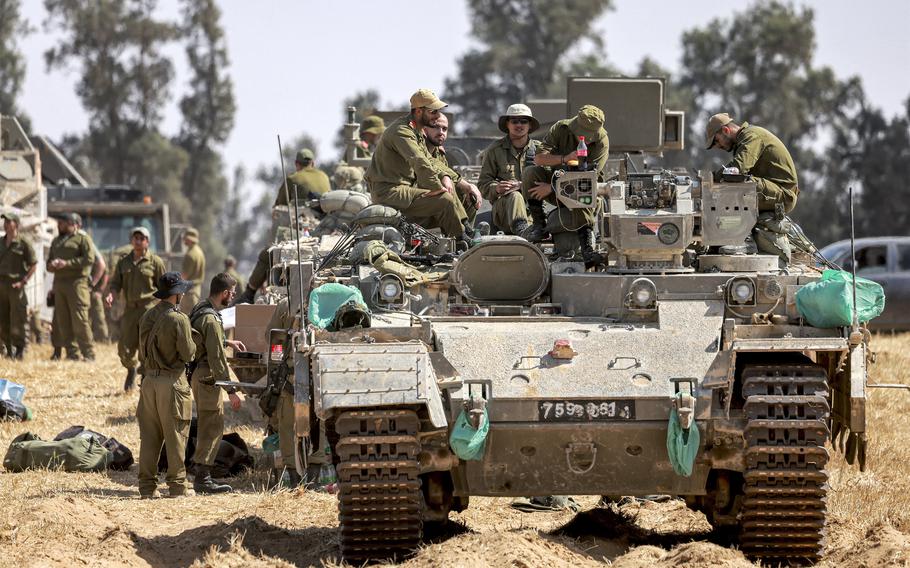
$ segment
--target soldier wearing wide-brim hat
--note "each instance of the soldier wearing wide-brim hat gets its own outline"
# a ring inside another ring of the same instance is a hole
[[[715,173],[715,178],[719,178],[724,168],[737,168],[741,174],[750,175],[757,186],[759,217],[753,236],[760,252],[778,255],[784,264],[790,261],[790,248],[787,236],[790,226],[783,214],[792,211],[796,205],[799,193],[797,174],[793,159],[782,141],[767,129],[744,122],[740,125],[727,113],[719,113],[710,117],[706,126],[705,141],[707,150],[716,147],[734,154],[732,159]]]
[[[449,106],[430,89],[419,89],[410,98],[411,112],[395,120],[382,134],[366,174],[373,202],[398,209],[408,219],[433,219],[433,224],[425,228],[439,227],[446,236],[467,239],[466,215],[459,205],[452,178],[432,159],[425,140],[423,128],[434,123],[443,108]]]
[[[528,156],[529,150],[537,151],[541,142],[531,139],[530,134],[539,128],[539,121],[534,117],[530,108],[523,104],[513,104],[499,118],[497,127],[507,135],[489,146],[484,152],[478,186],[484,196],[492,205],[493,221],[497,228],[507,233],[518,235],[522,234],[528,226],[527,204],[521,191],[521,178]]]
[[[587,169],[598,173],[598,179],[602,181],[600,176],[609,156],[609,138],[604,128],[605,116],[604,111],[594,105],[583,105],[574,118],[557,121],[543,139],[539,152],[535,157],[535,166],[526,168],[522,175],[522,190],[529,207],[532,223],[523,236],[534,243],[547,237],[546,219],[543,207],[544,200],[556,206],[559,225],[577,233],[580,241],[582,255],[586,265],[591,266],[602,263],[603,259],[594,249],[594,210],[590,208],[569,209],[561,206],[553,193],[551,182],[554,169],[565,168],[568,162],[577,159],[576,153],[580,138],[584,137],[588,150]]]
[[[93,337],[89,312],[90,301],[89,274],[94,263],[95,246],[88,234],[78,231],[78,227],[81,223],[81,217],[75,213],[64,213],[57,216],[59,235],[51,242],[47,263],[47,270],[54,274],[53,289],[55,308],[54,323],[58,340],[67,353],[67,359],[78,360],[80,350],[85,360],[94,360]]]
[[[192,395],[185,374],[186,364],[193,360],[196,348],[192,338],[189,318],[177,308],[185,293],[193,287],[193,283],[181,278],[178,272],[167,272],[157,280],[157,289],[152,295],[160,301],[143,315],[139,324],[139,348],[140,360],[145,372],[140,385],[140,396],[136,414],[140,433],[138,484],[140,496],[144,498],[157,497],[158,459],[163,444],[166,452],[168,466],[166,477],[170,497],[176,497],[191,494],[186,483],[185,453],[192,412]]]
[[[0,241],[0,342],[7,356],[16,359],[22,359],[25,347],[28,305],[28,301],[25,292],[25,286],[36,270],[37,259],[33,246],[19,235],[20,216],[12,211],[1,214],[3,220],[5,235]]]

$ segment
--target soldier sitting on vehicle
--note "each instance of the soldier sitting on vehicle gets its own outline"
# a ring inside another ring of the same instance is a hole
[[[358,157],[365,158],[371,158],[374,152],[379,139],[385,129],[385,124],[381,117],[375,115],[371,115],[364,118],[360,125],[359,131],[360,137],[360,142],[358,145]]]
[[[423,128],[427,146],[433,158],[438,164],[451,178],[455,185],[459,203],[466,214],[468,224],[472,227],[478,211],[482,204],[483,199],[477,186],[464,179],[449,166],[444,146],[448,133],[448,118],[441,112],[434,124]]]
[[[428,220],[426,228],[439,227],[447,237],[460,237],[468,242],[471,238],[467,230],[467,217],[458,201],[453,180],[432,158],[428,149],[422,129],[433,124],[447,105],[428,89],[420,89],[410,99],[411,112],[393,122],[381,136],[366,176],[374,203],[385,205],[398,209],[406,218]]]
[[[795,208],[799,192],[796,169],[789,151],[777,137],[766,129],[745,122],[740,126],[726,113],[717,113],[709,119],[706,129],[707,150],[715,146],[733,154],[732,160],[714,174],[715,182],[719,180],[725,168],[737,168],[740,174],[751,175],[757,186],[759,216],[753,235],[758,251],[779,256],[782,262],[789,263],[791,254],[788,234],[791,222],[785,215]]]

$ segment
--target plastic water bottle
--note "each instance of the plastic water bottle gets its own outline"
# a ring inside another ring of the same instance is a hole
[[[329,490],[333,485],[337,483],[337,475],[332,462],[331,448],[327,445],[325,448],[325,461],[321,466],[318,481],[318,485]]]
[[[579,136],[579,142],[576,151],[578,162],[578,171],[587,171],[587,163],[588,149],[585,140],[585,136]]]
[[[529,140],[526,152],[525,159],[525,167],[534,166],[534,161],[536,154],[535,148],[533,142]]]

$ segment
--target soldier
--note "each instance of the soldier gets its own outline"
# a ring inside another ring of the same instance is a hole
[[[288,201],[294,199],[295,193],[294,185],[297,185],[296,194],[298,202],[317,198],[331,190],[331,185],[327,174],[316,168],[314,151],[307,149],[301,149],[297,154],[295,160],[295,172],[287,177],[287,186],[283,182],[278,190],[273,207],[281,205],[293,205]]]
[[[362,168],[348,165],[344,162],[340,162],[334,171],[332,179],[335,189],[339,189],[353,191],[360,193],[368,193],[363,181],[363,172]]]
[[[53,288],[55,307],[54,325],[58,327],[59,341],[66,351],[68,360],[78,360],[80,350],[85,360],[94,360],[93,338],[89,314],[90,294],[88,283],[88,276],[94,261],[94,244],[87,234],[76,232],[81,219],[75,212],[58,216],[58,235],[51,243],[46,269],[54,274]]]
[[[530,138],[530,134],[539,128],[539,121],[532,116],[531,108],[523,104],[514,104],[509,106],[505,114],[499,117],[498,126],[507,135],[495,142],[485,150],[478,185],[482,193],[492,203],[493,222],[498,228],[508,234],[521,235],[528,226],[527,206],[521,191],[521,178],[527,157],[528,148],[533,148],[535,154],[541,143]]]
[[[101,251],[95,246],[94,250],[95,254],[95,258],[89,279],[90,293],[90,314],[93,336],[96,341],[109,342],[109,332],[107,324],[103,295],[103,291],[107,286],[109,279],[107,264]]]
[[[585,264],[589,268],[603,262],[603,258],[594,249],[594,210],[589,208],[569,209],[561,207],[555,197],[551,184],[554,169],[565,167],[568,162],[577,159],[576,152],[580,136],[584,136],[588,151],[587,162],[589,170],[601,173],[606,164],[609,153],[609,139],[603,126],[605,117],[602,110],[592,105],[583,105],[574,118],[558,121],[552,126],[542,142],[534,161],[535,165],[524,169],[522,173],[522,191],[531,215],[532,223],[522,235],[532,242],[538,242],[546,238],[546,219],[543,206],[544,200],[558,207],[559,219],[572,230],[577,231]]]
[[[227,273],[219,273],[211,280],[209,297],[195,305],[189,316],[196,348],[196,355],[189,368],[191,372],[191,387],[197,410],[197,435],[195,452],[193,458],[195,464],[194,489],[197,493],[210,494],[233,491],[231,486],[217,483],[212,479],[211,474],[224,429],[224,412],[221,387],[215,385],[215,381],[229,381],[230,377],[225,346],[231,347],[237,351],[246,351],[243,343],[237,340],[225,340],[223,325],[219,311],[229,306],[235,294],[236,281]],[[231,407],[238,411],[241,401],[234,390],[228,390]]]
[[[118,343],[118,353],[121,363],[127,371],[123,390],[128,391],[133,388],[137,371],[137,353],[139,346],[139,323],[142,317],[154,304],[154,295],[157,282],[166,271],[164,261],[149,250],[150,232],[144,227],[135,227],[131,233],[131,244],[134,250],[118,259],[110,284],[110,290],[105,299],[105,304],[109,308],[113,305],[117,294],[123,294],[124,310],[120,320],[120,333]],[[140,368],[138,372],[141,376],[144,370]]]
[[[782,262],[789,263],[791,253],[788,236],[790,221],[784,216],[795,208],[799,192],[796,169],[789,151],[777,137],[766,129],[745,122],[740,126],[726,113],[718,113],[709,119],[706,129],[707,150],[715,146],[723,150],[734,153],[732,159],[725,167],[737,168],[741,174],[751,175],[757,186],[759,215],[753,236],[759,251],[779,256]],[[723,169],[714,173],[715,180],[719,180]]]
[[[205,275],[205,256],[203,251],[198,244],[199,236],[198,230],[191,227],[186,230],[184,236],[184,243],[187,248],[184,258],[181,271],[181,277],[186,280],[193,282],[193,287],[183,298],[180,308],[184,313],[189,313],[201,297],[201,285]]]
[[[458,200],[452,179],[432,158],[428,150],[422,129],[438,119],[441,109],[448,106],[430,90],[420,88],[410,99],[411,112],[391,123],[380,138],[366,175],[374,203],[385,205],[399,209],[404,216],[411,219],[430,219],[427,228],[439,227],[446,236],[471,241],[471,235],[467,232],[466,219]]]
[[[448,118],[440,112],[438,119],[432,124],[423,128],[429,152],[438,165],[453,180],[458,197],[458,201],[466,216],[467,226],[472,227],[478,211],[482,204],[482,196],[477,186],[464,179],[449,166],[444,146],[448,132]]]
[[[34,250],[30,243],[19,235],[20,218],[18,214],[11,212],[3,213],[5,235],[0,244],[0,340],[7,356],[19,360],[23,358],[25,348],[28,301],[25,292],[25,286],[36,270],[37,260]]]
[[[245,282],[237,271],[236,269],[237,261],[232,255],[227,255],[224,260],[225,273],[232,277],[235,281],[235,294],[240,295],[245,288]]]
[[[139,346],[140,361],[146,372],[141,382],[137,416],[140,434],[138,481],[141,498],[157,498],[158,462],[162,444],[165,448],[168,466],[166,477],[170,498],[193,494],[186,484],[185,451],[192,414],[191,391],[186,379],[185,367],[194,357],[195,345],[192,339],[189,318],[177,309],[182,297],[193,285],[191,281],[182,280],[178,272],[167,272],[158,279],[155,295],[160,301],[143,315],[139,324]]]
[[[365,158],[371,158],[375,150],[378,141],[385,129],[384,120],[380,117],[375,115],[371,115],[364,118],[359,127],[360,141],[358,151],[358,157]]]

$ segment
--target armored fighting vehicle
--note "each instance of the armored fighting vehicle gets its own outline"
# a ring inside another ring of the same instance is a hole
[[[794,304],[797,290],[821,276],[811,263],[780,267],[777,256],[744,253],[742,246],[758,217],[755,183],[741,175],[715,182],[710,174],[658,170],[637,172],[619,158],[605,180],[590,172],[567,172],[554,178],[554,190],[565,207],[597,207],[599,247],[610,263],[594,272],[575,262],[552,262],[539,247],[518,237],[487,235],[459,254],[427,253],[420,238],[407,238],[400,261],[431,264],[430,271],[448,271],[447,277],[406,278],[371,256],[334,250],[328,257],[306,261],[289,270],[291,307],[306,319],[294,334],[295,427],[302,456],[325,433],[337,472],[342,555],[353,561],[406,554],[421,542],[424,527],[468,506],[470,496],[599,495],[670,495],[684,498],[720,531],[735,535],[746,554],[769,562],[814,561],[822,553],[826,516],[828,444],[836,435],[848,462],[865,462],[865,387],[869,336],[860,327],[824,329],[809,326]],[[617,153],[654,152],[682,145],[683,116],[664,109],[664,81],[582,78],[569,80],[566,117],[584,103],[604,107],[613,148]],[[359,292],[373,316],[355,327],[313,325],[312,298],[324,284],[345,284]],[[484,437],[480,454],[459,457],[451,437],[466,421]],[[399,227],[399,215],[367,209],[357,218],[363,226]],[[668,452],[675,431],[698,446],[688,457]]]

